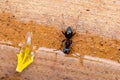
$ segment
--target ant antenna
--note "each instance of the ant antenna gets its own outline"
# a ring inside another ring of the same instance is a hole
[[[80,14],[79,16],[78,14],[77,19],[75,22],[75,30],[77,30],[80,25],[79,26],[79,22]]]
[[[62,23],[61,28],[62,26],[62,31],[66,30],[65,29],[65,25],[66,26],[64,21],[65,17],[64,19],[64,14],[62,14],[61,16],[62,20],[61,18]]]

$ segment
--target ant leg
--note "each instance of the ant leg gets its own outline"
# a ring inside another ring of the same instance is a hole
[[[59,48],[54,50],[55,51],[61,50],[64,45],[65,39],[61,41],[62,43]]]
[[[71,35],[73,36],[77,33],[75,32]]]
[[[77,58],[79,58],[79,63],[83,66],[84,66],[83,63],[84,58],[84,54],[80,55],[76,53],[73,54],[75,55],[70,54],[73,56]],[[76,51],[71,47],[71,51],[74,52]]]
[[[76,51],[72,48],[74,47],[71,47],[71,51],[74,52]]]
[[[62,34],[65,35],[65,32],[62,31]]]
[[[71,43],[71,46],[76,44],[75,43],[74,41],[73,43],[72,39],[70,43]],[[72,46],[71,49],[73,49]]]
[[[62,46],[66,40],[65,38],[63,41],[62,39]]]
[[[59,49],[60,49],[65,45],[64,41],[65,43],[65,38],[63,41],[62,39],[62,44],[61,44]]]

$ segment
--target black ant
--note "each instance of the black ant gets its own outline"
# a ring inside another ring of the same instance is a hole
[[[61,42],[65,44],[63,44],[64,46],[63,51],[65,54],[69,54],[71,50],[69,50],[73,47],[71,47],[72,43],[72,38],[76,33],[77,32],[73,32],[72,28],[70,26],[68,27],[67,28],[64,32],[62,30],[62,32],[66,39],[65,39]],[[83,60],[82,59],[84,58],[80,57],[81,61],[80,59],[80,62],[83,66]]]
[[[68,26],[65,31],[62,31],[62,34],[66,37],[64,38],[66,39],[62,40],[62,44],[60,48],[59,48],[60,50],[62,46],[64,46],[63,51],[65,54],[69,54],[72,48],[71,46],[73,42],[72,41],[72,37],[77,33],[72,31],[74,30],[70,27],[72,26]],[[64,27],[65,26],[64,19],[64,15],[62,13],[62,26]],[[78,21],[79,20],[79,15],[77,18],[78,20],[75,21]],[[77,24],[76,27],[77,29]],[[63,29],[63,28],[62,27],[62,29]]]
[[[70,49],[72,42],[71,38],[77,33],[73,33],[73,31],[71,27],[67,27],[66,31],[64,33],[62,30],[62,32],[66,39],[65,39],[61,42],[64,43],[65,49],[64,47],[63,51],[65,54],[69,54],[70,53]]]

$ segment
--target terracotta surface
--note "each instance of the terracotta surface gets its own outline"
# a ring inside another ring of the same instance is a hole
[[[120,8],[120,4],[119,0],[113,1],[111,0],[108,2],[104,0],[88,1],[64,1],[60,0],[56,1],[52,0],[53,1],[40,1],[36,0],[32,2],[32,0],[28,2],[29,1],[20,1],[16,0],[12,1],[12,0],[7,1],[1,0],[0,3],[0,7],[1,11],[0,16],[0,44],[1,42],[0,51],[0,64],[1,62],[0,69],[0,79],[3,80],[60,80],[119,80],[120,78],[119,73],[120,75],[120,49],[119,32],[120,20],[119,16]],[[27,32],[33,32],[32,42],[35,54],[35,59],[33,64],[31,65],[20,74],[15,72],[16,65],[17,63],[17,59],[16,55],[23,46],[24,46]],[[67,25],[71,25],[74,30],[77,34],[72,38],[73,42],[72,49],[70,54],[66,56],[61,52],[52,50],[53,49],[60,49],[61,42],[64,38],[64,36],[61,32],[62,28]],[[73,56],[74,53],[79,53],[80,57]],[[40,48],[42,47],[49,48],[48,51]],[[61,24],[65,21],[65,25]],[[62,14],[64,14],[63,16],[62,18]],[[78,17],[79,14],[79,19]]]
[[[91,61],[91,59],[85,60],[84,61],[84,66],[83,66],[79,63],[79,59],[75,58],[71,58],[65,57],[62,55],[58,55],[56,59],[56,55],[51,52],[51,54],[47,52],[42,49],[37,50],[35,54],[35,58],[33,64],[32,64],[21,73],[20,74],[15,72],[16,64],[17,64],[17,60],[16,53],[20,52],[19,51],[19,49],[12,47],[4,46],[0,46],[0,50],[2,53],[0,57],[0,64],[1,62],[0,69],[0,79],[3,80],[49,80],[47,79],[52,80],[119,80],[120,78],[119,73],[120,75],[120,64],[114,62],[106,63],[105,61],[103,62],[97,61],[95,60]],[[8,56],[5,56],[6,55]]]
[[[61,41],[65,38],[61,31],[61,30],[51,26],[43,25],[38,25],[33,22],[24,23],[17,21],[13,14],[6,13],[1,13],[0,16],[1,16],[0,20],[1,24],[0,31],[1,35],[0,33],[1,44],[7,44],[16,47],[20,47],[19,44],[24,45],[26,41],[25,42],[26,38],[27,32],[33,32],[32,41],[33,46],[37,47],[36,48],[36,51],[39,47],[43,47],[50,48],[59,49],[62,43]],[[74,35],[73,38],[73,44],[72,49],[73,49],[71,53],[75,53],[76,52],[80,54],[81,55],[90,55],[98,57],[106,58],[110,59],[115,60],[118,62],[120,61],[120,53],[119,55],[120,50],[119,49],[120,41],[118,40],[113,39],[109,38],[100,37],[97,35],[91,35],[88,33],[76,33],[75,37]],[[10,43],[7,43],[8,42]]]

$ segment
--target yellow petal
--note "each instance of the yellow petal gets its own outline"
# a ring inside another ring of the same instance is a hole
[[[31,48],[29,47],[24,48],[21,52],[20,50],[20,52],[17,56],[18,58],[18,62],[16,70],[17,72],[21,72],[29,65],[33,62],[33,57],[34,57],[31,51]]]

